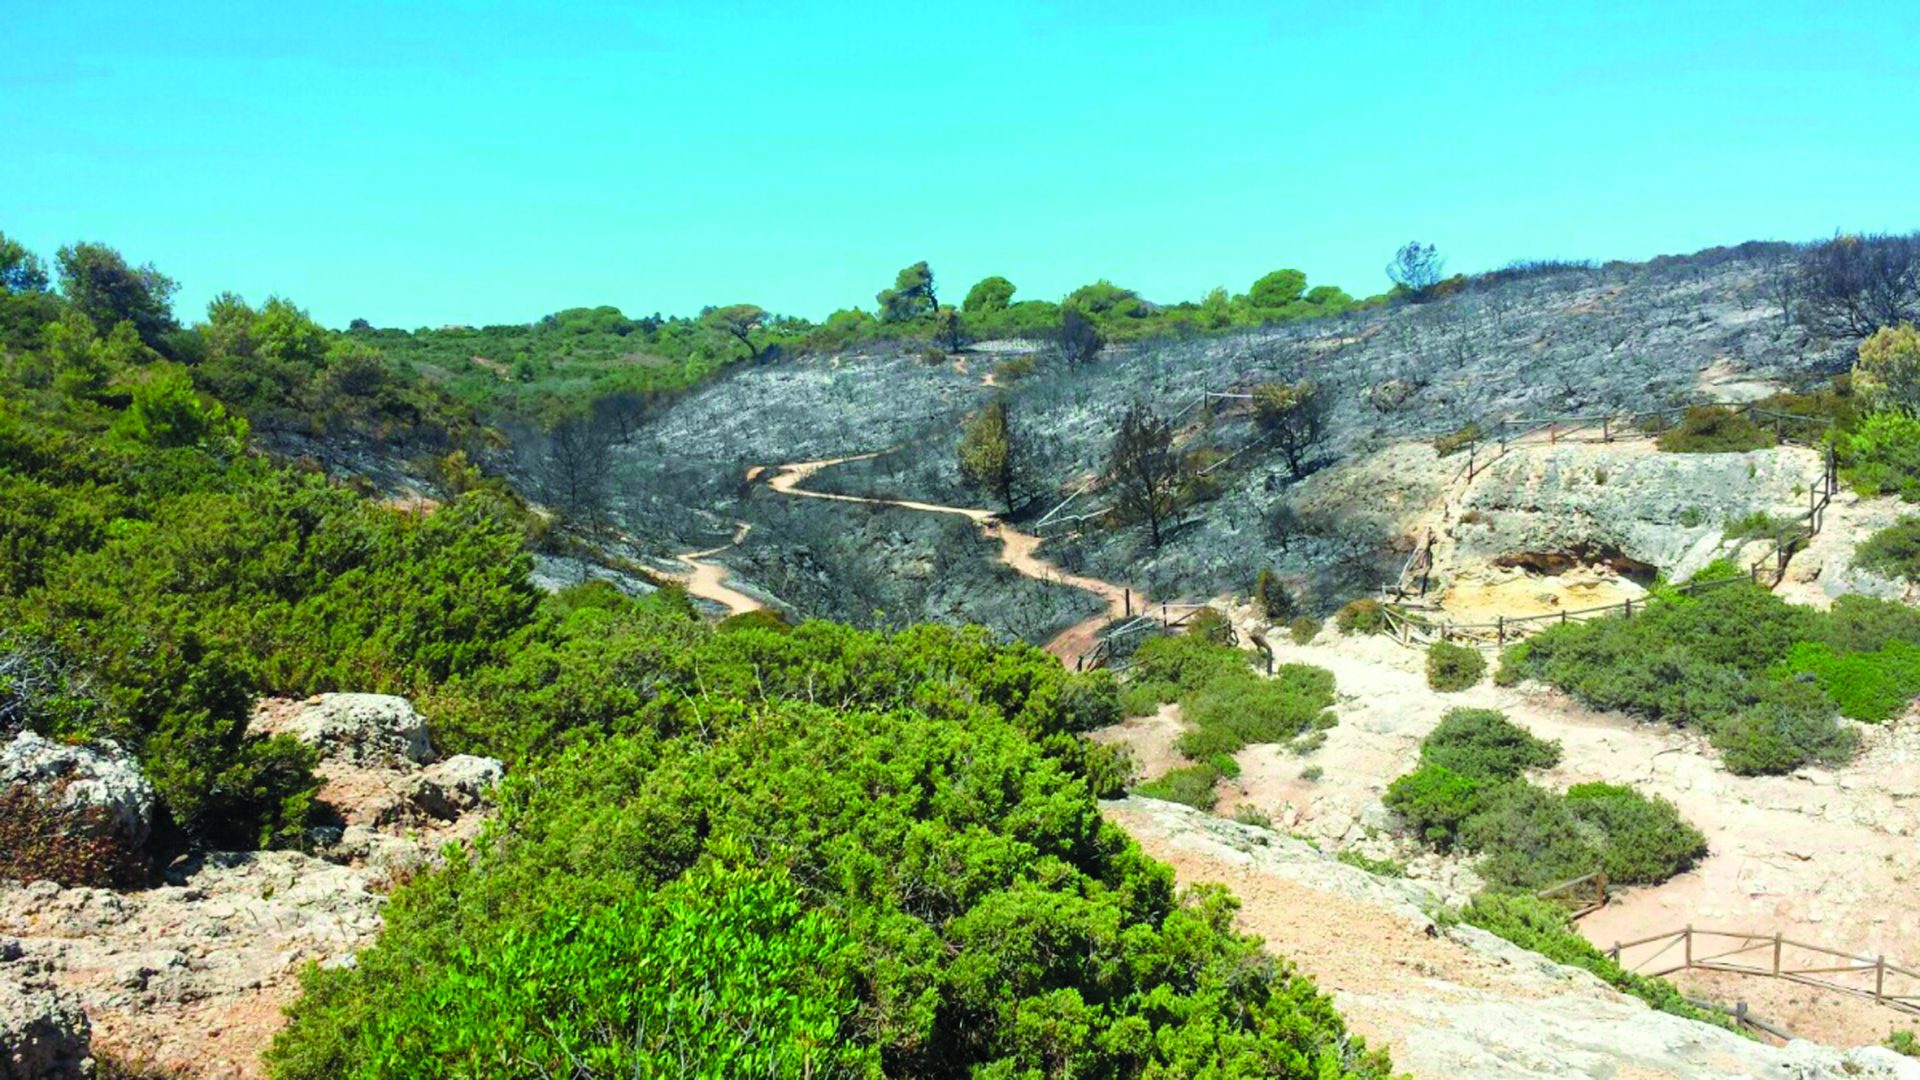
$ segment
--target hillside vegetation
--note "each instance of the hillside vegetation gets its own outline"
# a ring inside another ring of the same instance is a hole
[[[527,545],[543,526],[504,486],[464,473],[460,492],[429,513],[394,510],[312,470],[277,465],[253,452],[244,407],[220,397],[219,369],[245,386],[266,341],[176,361],[216,330],[165,327],[162,282],[119,265],[108,277],[126,287],[87,316],[88,281],[69,273],[64,295],[8,277],[0,388],[0,737],[27,730],[81,743],[111,737],[131,746],[162,799],[152,862],[186,851],[307,844],[314,757],[306,744],[249,730],[256,696],[339,689],[403,691],[426,706],[442,748],[500,755],[513,764],[498,820],[473,850],[396,891],[380,941],[351,968],[310,972],[307,994],[270,1056],[280,1077],[632,1073],[667,1059],[723,1074],[1385,1077],[1387,1062],[1352,1036],[1314,985],[1231,929],[1234,901],[1218,889],[1176,894],[1170,872],[1101,820],[1095,797],[1119,790],[1125,768],[1079,734],[1118,717],[1117,689],[1106,675],[1075,676],[1036,649],[995,644],[985,632],[921,626],[885,636],[823,623],[704,625],[675,589],[637,601],[601,584],[543,597],[529,582]],[[290,359],[281,389],[245,390],[249,407],[327,385],[337,359],[332,348]],[[86,841],[69,823],[48,819],[35,829]],[[280,307],[236,322],[292,320]]]

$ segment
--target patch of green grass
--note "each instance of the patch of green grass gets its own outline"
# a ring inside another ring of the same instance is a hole
[[[1204,762],[1170,771],[1158,778],[1135,785],[1134,792],[1145,797],[1180,803],[1202,810],[1210,810],[1216,805],[1218,797],[1214,787],[1222,775],[1213,764]]]
[[[1335,858],[1340,862],[1378,876],[1397,878],[1405,878],[1407,870],[1405,864],[1389,859],[1377,859],[1369,857],[1354,849],[1343,849],[1336,854]]]

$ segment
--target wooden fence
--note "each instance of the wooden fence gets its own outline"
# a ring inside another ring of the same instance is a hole
[[[1119,626],[1102,634],[1091,649],[1076,659],[1075,670],[1085,671],[1111,665],[1116,657],[1116,642],[1141,634],[1159,632],[1163,633],[1187,624],[1201,611],[1212,607],[1206,603],[1163,603],[1142,608],[1142,614]],[[1237,643],[1237,636],[1229,624],[1228,633],[1235,636],[1233,643]]]
[[[1781,933],[1763,934],[1690,927],[1615,944],[1606,954],[1625,969],[1648,976],[1662,976],[1685,970],[1706,970],[1776,978],[1826,990],[1866,998],[1903,1012],[1920,1014],[1920,972],[1888,961],[1884,955],[1868,957],[1785,938]]]
[[[1602,870],[1547,887],[1536,894],[1539,898],[1561,903],[1569,907],[1569,918],[1576,920],[1604,907],[1609,899],[1608,881],[1606,873]]]

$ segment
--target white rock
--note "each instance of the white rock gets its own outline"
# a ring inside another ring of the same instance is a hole
[[[409,800],[429,816],[443,820],[451,820],[466,812],[484,805],[491,790],[504,776],[504,765],[497,759],[463,754],[450,757],[427,768],[410,782]]]
[[[91,746],[73,746],[49,740],[31,732],[23,732],[0,750],[0,788],[25,786],[44,798],[57,799],[60,806],[82,814],[100,810],[103,814],[95,827],[134,850],[144,844],[150,834],[155,794],[132,756],[108,739]]]
[[[75,998],[22,971],[17,977],[13,969],[25,967],[21,963],[12,963],[0,968],[0,1080],[80,1080],[94,1075],[90,1051],[91,1028],[83,1008]]]
[[[359,765],[398,765],[408,762],[425,765],[434,759],[425,721],[406,698],[390,695],[335,693],[321,695],[300,712],[264,730],[288,734],[318,748],[323,759],[344,761]]]

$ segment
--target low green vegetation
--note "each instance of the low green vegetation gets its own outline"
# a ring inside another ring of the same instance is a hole
[[[1342,606],[1335,614],[1335,624],[1343,634],[1352,635],[1381,633],[1387,628],[1385,611],[1379,600],[1372,598],[1358,598]]]
[[[1657,435],[1656,445],[1662,451],[1688,453],[1716,453],[1739,452],[1770,448],[1778,444],[1778,440],[1774,433],[1756,424],[1748,413],[1724,406],[1706,405],[1688,409],[1678,423]]]
[[[1601,870],[1616,884],[1658,883],[1685,869],[1705,851],[1704,836],[1681,820],[1673,805],[1615,784],[1582,784],[1558,797],[1524,780],[1524,773],[1558,763],[1559,745],[1539,740],[1495,710],[1454,708],[1422,743],[1420,767],[1390,784],[1385,801],[1425,843],[1442,850],[1457,848],[1480,856],[1476,869],[1489,884],[1505,889],[1534,890]]]
[[[1438,456],[1446,457],[1466,449],[1478,442],[1484,437],[1482,429],[1477,423],[1470,422],[1451,433],[1437,437],[1433,441],[1433,446]]]
[[[1459,912],[1461,920],[1555,961],[1590,972],[1615,989],[1639,998],[1659,1011],[1728,1028],[1732,1024],[1722,1013],[1692,1005],[1670,982],[1629,972],[1573,929],[1564,907],[1528,896],[1487,893],[1477,897]]]
[[[1187,634],[1157,638],[1143,644],[1134,657],[1120,701],[1128,715],[1147,715],[1166,703],[1178,702],[1188,728],[1176,742],[1181,753],[1196,763],[1134,787],[1138,793],[1209,809],[1213,805],[1215,781],[1239,774],[1232,755],[1246,745],[1283,743],[1305,733],[1322,731],[1333,725],[1334,679],[1327,670],[1304,664],[1280,664],[1269,679],[1250,667],[1255,655],[1209,639],[1205,633],[1190,629]]]
[[[1890,578],[1911,582],[1920,581],[1920,517],[1908,516],[1872,534],[1856,548],[1853,560],[1855,565]]]
[[[1741,774],[1786,772],[1808,764],[1834,764],[1848,759],[1858,742],[1855,732],[1837,722],[1836,714],[1871,723],[1893,716],[1920,692],[1914,649],[1920,646],[1920,613],[1903,605],[1859,596],[1841,597],[1827,613],[1792,605],[1737,575],[1713,587],[1688,593],[1664,590],[1632,619],[1606,618],[1552,627],[1506,653],[1499,678],[1506,683],[1533,677],[1565,690],[1586,704],[1700,729],[1718,746],[1729,769]],[[1709,568],[1709,579],[1728,570]]]
[[[1370,857],[1354,849],[1341,849],[1335,856],[1337,861],[1375,875],[1393,878],[1405,878],[1407,871],[1406,865],[1390,859],[1378,859]]]
[[[1319,634],[1323,625],[1321,621],[1310,616],[1297,616],[1288,623],[1288,634],[1295,644],[1304,646],[1311,643]]]
[[[1920,1058],[1920,1039],[1912,1029],[1893,1029],[1883,1042],[1886,1047],[1904,1056]]]
[[[1442,692],[1454,692],[1466,690],[1479,683],[1486,675],[1487,665],[1485,658],[1478,649],[1445,641],[1436,641],[1428,648],[1426,666],[1427,681],[1430,688]]]

